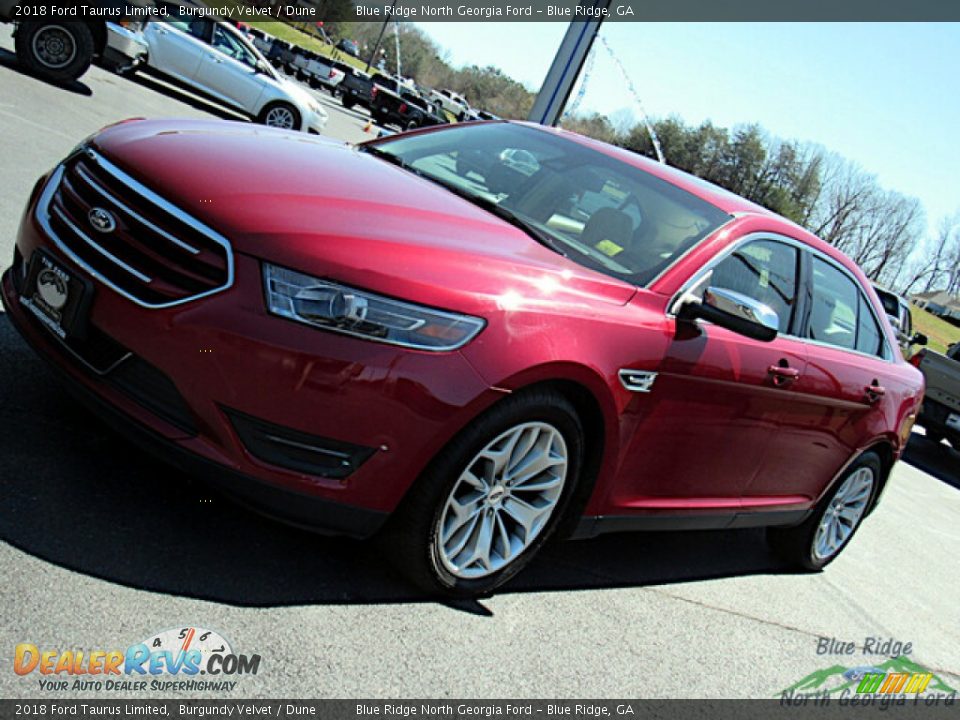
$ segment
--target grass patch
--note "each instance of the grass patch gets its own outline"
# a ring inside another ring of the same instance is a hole
[[[366,68],[366,63],[324,42],[315,35],[281,21],[248,21],[243,21],[251,27],[255,27],[273,36],[324,56],[353,66],[362,71]],[[371,71],[375,71],[375,67],[371,67]]]
[[[928,347],[932,350],[942,353],[946,352],[947,346],[960,341],[960,328],[918,307],[911,305],[911,310],[914,330],[925,334],[928,338]]]

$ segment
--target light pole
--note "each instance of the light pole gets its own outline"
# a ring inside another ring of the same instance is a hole
[[[392,12],[397,0],[392,0],[390,4],[389,9],[386,14],[386,18],[383,23],[374,47],[368,58],[366,66],[365,72],[369,73],[371,65],[376,54],[379,48],[388,23],[389,23]]]
[[[602,23],[602,10],[608,10],[613,0],[580,0],[580,7],[588,10],[581,15],[585,17],[601,17],[596,20],[571,22],[528,116],[528,120],[545,125],[554,125],[558,122]]]

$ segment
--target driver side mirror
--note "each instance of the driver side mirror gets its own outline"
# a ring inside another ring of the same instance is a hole
[[[767,305],[739,292],[723,288],[709,286],[709,275],[692,290],[684,294],[678,302],[679,307],[676,313],[678,320],[692,323],[698,320],[704,320],[750,338],[764,342],[770,342],[776,338],[779,326],[779,318],[777,313]]]
[[[919,345],[926,346],[928,343],[928,338],[925,334],[917,332],[910,338],[909,343],[911,345]]]

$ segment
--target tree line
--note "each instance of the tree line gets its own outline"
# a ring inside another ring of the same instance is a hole
[[[873,281],[905,294],[944,289],[952,293],[960,293],[960,211],[941,220],[934,235],[927,234],[925,212],[919,200],[881,186],[877,178],[853,162],[816,144],[774,138],[754,123],[728,129],[707,122],[692,126],[673,116],[651,122],[668,163],[729,190],[794,221],[853,258]],[[564,127],[629,149],[654,159],[655,155],[651,137],[643,123],[619,129],[605,116],[594,114],[563,119]]]

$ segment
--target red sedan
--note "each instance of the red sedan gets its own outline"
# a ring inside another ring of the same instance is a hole
[[[425,589],[457,594],[487,593],[517,572],[552,535],[587,537],[611,530],[767,527],[775,549],[792,564],[816,571],[837,556],[875,504],[911,430],[923,392],[922,376],[902,359],[879,301],[859,268],[845,256],[785,219],[711,185],[623,150],[559,130],[506,122],[478,123],[398,135],[355,147],[284,131],[217,122],[127,121],[90,137],[36,185],[20,228],[13,265],[2,277],[3,300],[13,324],[86,404],[167,460],[193,469],[264,512],[310,528],[362,537],[379,532],[403,569]]]

